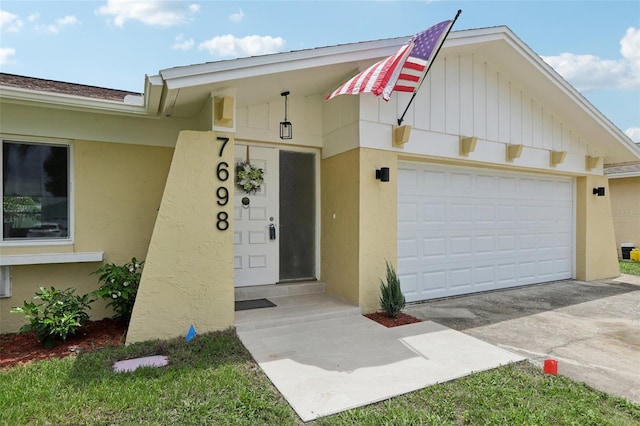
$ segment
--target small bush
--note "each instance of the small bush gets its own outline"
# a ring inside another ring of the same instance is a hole
[[[35,331],[38,341],[42,342],[45,347],[49,348],[53,346],[56,339],[66,340],[68,336],[73,335],[89,318],[86,310],[91,309],[90,304],[95,300],[91,294],[80,296],[75,294],[75,289],[56,290],[53,286],[49,289],[40,286],[40,292],[36,292],[34,299],[38,299],[44,302],[39,304],[25,301],[23,307],[16,307],[11,310],[12,313],[22,313],[30,323],[25,325],[20,329],[21,333]]]
[[[406,301],[401,289],[400,281],[395,271],[388,261],[386,263],[386,284],[381,279],[380,284],[381,297],[380,295],[380,307],[387,316],[394,318],[403,310],[406,304]]]
[[[130,319],[135,301],[141,277],[144,261],[139,261],[134,257],[131,262],[120,266],[113,264],[106,264],[93,273],[98,275],[99,280],[102,284],[100,288],[95,292],[95,296],[111,301],[106,305],[112,307],[115,313],[115,318],[128,323]]]

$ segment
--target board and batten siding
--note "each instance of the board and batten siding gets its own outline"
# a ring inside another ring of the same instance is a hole
[[[581,134],[575,123],[569,124],[569,117],[564,117],[562,111],[556,111],[550,101],[545,105],[545,94],[527,88],[527,76],[507,75],[479,54],[438,56],[405,116],[402,124],[412,126],[412,132],[426,131],[437,134],[474,136],[481,140],[501,143],[518,144],[542,150],[566,151],[570,154],[587,155],[588,137]],[[410,100],[411,94],[394,94],[389,102],[370,97],[361,96],[361,117],[365,122],[395,126]],[[410,143],[405,146],[405,152],[414,152]],[[381,143],[371,142],[372,146],[384,147]],[[579,162],[584,172],[584,158]],[[364,144],[368,144],[367,139],[363,139]],[[532,68],[530,72],[539,72]]]
[[[416,97],[412,117],[404,116],[408,124],[412,118],[414,128],[459,135],[472,136],[497,142],[520,144],[537,148],[572,151],[580,145],[580,136],[563,121],[559,112],[553,110],[553,106],[543,106],[540,100],[525,89],[521,83],[509,76],[504,74],[476,55],[445,57],[435,62]],[[398,102],[400,114],[407,103]]]

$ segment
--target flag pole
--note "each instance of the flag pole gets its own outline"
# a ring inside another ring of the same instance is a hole
[[[438,47],[430,62],[426,71],[423,78],[416,89],[413,93],[411,98],[402,115],[397,121],[399,126],[401,125],[408,110],[424,80],[430,69],[443,44],[456,21],[462,12],[460,8],[456,14],[449,27],[444,37],[442,42]]]

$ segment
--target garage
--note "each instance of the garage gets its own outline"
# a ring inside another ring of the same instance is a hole
[[[406,300],[411,302],[572,278],[574,274],[575,185],[573,178],[426,163],[400,162],[398,168],[398,273]]]

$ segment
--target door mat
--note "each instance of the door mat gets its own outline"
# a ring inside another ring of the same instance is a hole
[[[262,299],[258,299],[242,301],[235,301],[235,311],[240,311],[254,309],[262,308],[275,307],[276,305],[267,299],[263,297]]]

